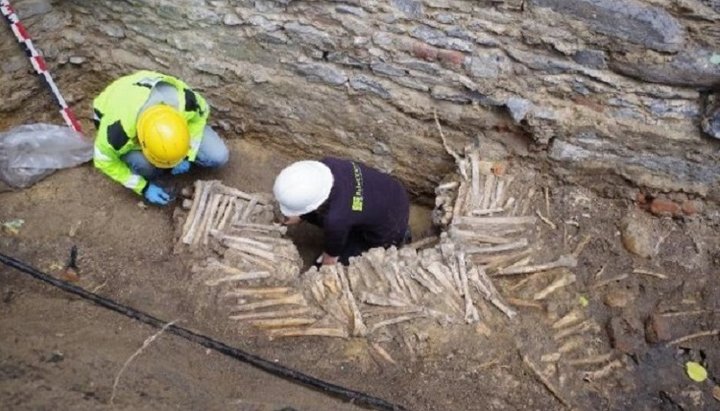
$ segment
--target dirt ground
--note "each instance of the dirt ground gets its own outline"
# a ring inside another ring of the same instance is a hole
[[[591,237],[573,270],[577,282],[559,291],[538,307],[516,307],[520,315],[511,321],[491,309],[483,313],[483,326],[434,327],[415,331],[424,346],[411,354],[398,342],[388,341],[388,350],[398,364],[389,363],[372,354],[364,340],[325,339],[312,337],[271,341],[226,319],[220,307],[190,286],[188,262],[173,254],[172,208],[141,207],[137,198],[87,166],[57,173],[27,190],[0,194],[0,223],[23,218],[24,222],[18,233],[0,233],[0,250],[47,272],[58,272],[73,245],[79,248],[80,286],[133,307],[320,378],[374,395],[414,410],[536,410],[563,409],[563,405],[521,360],[524,355],[544,372],[569,408],[586,409],[687,410],[720,408],[712,390],[720,383],[720,341],[717,335],[697,338],[668,348],[664,342],[648,343],[646,325],[652,314],[676,312],[667,328],[672,338],[720,328],[720,290],[718,279],[720,264],[720,214],[712,203],[692,218],[649,218],[662,235],[656,239],[658,255],[649,260],[629,254],[620,242],[619,222],[630,211],[648,214],[630,200],[602,198],[588,190],[541,177],[540,172],[528,182],[549,189],[550,214],[540,193],[537,197],[537,209],[546,212],[559,228],[553,230],[541,222],[535,229],[542,240],[533,261],[548,261],[572,251],[585,235]],[[134,360],[119,379],[113,406],[110,401],[114,379],[125,362],[155,330],[46,286],[14,270],[0,266],[0,403],[6,409],[139,409],[340,410],[357,408],[276,378],[174,336],[162,335]],[[259,143],[233,140],[230,166],[215,173],[198,172],[177,181],[178,186],[189,184],[192,178],[215,178],[246,191],[269,191],[275,174],[292,159],[269,151]],[[572,352],[579,358],[610,351],[619,364],[605,376],[583,379],[584,371],[601,369],[603,364],[581,367],[541,359],[564,348],[553,336],[552,323],[575,308],[598,325]],[[522,286],[522,277],[496,281],[502,294],[525,300],[552,280],[551,274],[537,274]],[[319,252],[320,234],[306,228],[292,234],[307,262]],[[690,359],[704,363],[711,377],[702,384],[688,379],[682,366]],[[428,208],[413,207],[412,226],[417,238],[430,231]],[[632,272],[638,268],[662,274],[665,278]]]

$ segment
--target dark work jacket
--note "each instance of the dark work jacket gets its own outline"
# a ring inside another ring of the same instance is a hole
[[[408,228],[409,212],[409,200],[407,192],[400,182],[391,176],[357,162],[333,158],[325,158],[320,161],[329,167],[334,177],[333,186],[326,202],[317,211],[301,216],[305,220],[322,227],[324,231],[325,252],[332,256],[338,256],[342,254],[351,236],[360,236],[369,248],[381,246],[400,245]]]

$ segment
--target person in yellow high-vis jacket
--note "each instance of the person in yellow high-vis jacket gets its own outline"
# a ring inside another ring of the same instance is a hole
[[[174,176],[189,171],[192,162],[204,167],[217,168],[228,162],[228,149],[221,139],[207,124],[210,109],[204,98],[182,81],[172,76],[150,71],[140,71],[120,78],[111,83],[93,102],[94,118],[98,132],[95,142],[94,165],[107,176],[144,197],[153,204],[164,205],[170,201],[170,195],[162,188],[151,181],[165,170],[170,170]]]

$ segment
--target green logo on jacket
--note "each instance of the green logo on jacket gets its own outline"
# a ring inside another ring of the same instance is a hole
[[[355,182],[355,189],[354,194],[352,198],[351,210],[357,212],[363,212],[363,178],[362,173],[360,169],[356,163],[352,162],[353,171]]]

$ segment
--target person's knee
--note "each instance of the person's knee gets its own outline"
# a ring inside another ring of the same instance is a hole
[[[203,138],[198,155],[196,160],[199,165],[210,168],[216,168],[224,166],[229,160],[229,151],[226,145],[223,141],[213,130],[208,127]]]

